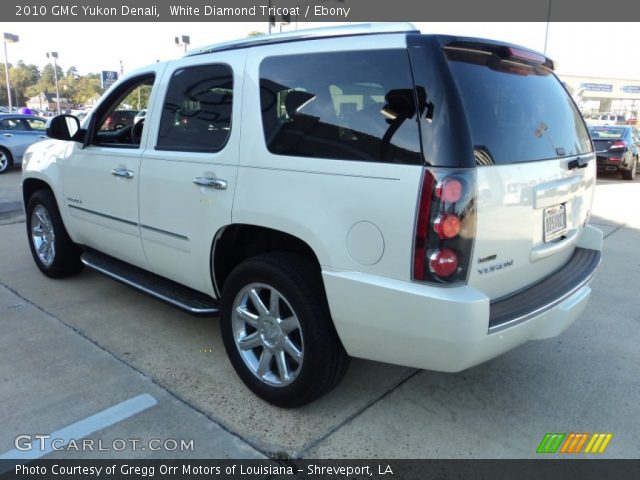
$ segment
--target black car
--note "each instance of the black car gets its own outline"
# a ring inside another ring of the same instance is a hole
[[[633,133],[633,127],[629,126],[615,125],[608,125],[604,126],[591,126],[589,129],[594,145],[597,157],[597,168],[598,172],[620,172],[624,180],[633,180],[636,174],[639,156],[637,141]]]

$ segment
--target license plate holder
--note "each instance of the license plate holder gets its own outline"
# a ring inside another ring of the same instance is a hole
[[[566,209],[564,204],[560,204],[544,209],[543,221],[544,243],[549,242],[562,236],[567,232],[566,221]]]

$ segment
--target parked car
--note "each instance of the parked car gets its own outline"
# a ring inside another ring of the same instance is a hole
[[[624,180],[634,180],[638,167],[639,153],[638,137],[634,135],[633,127],[629,126],[590,126],[589,129],[595,148],[597,157],[597,166],[598,172],[619,172]]]
[[[27,148],[32,144],[46,139],[46,121],[41,118],[29,115],[15,114],[0,114],[0,174],[6,172],[11,166],[21,164],[23,155]]]
[[[588,224],[595,185],[596,162],[588,132],[577,108],[554,73],[552,61],[537,52],[490,40],[422,34],[410,24],[351,25],[248,39],[192,51],[179,60],[142,67],[120,79],[81,124],[73,117],[55,117],[47,131],[52,140],[30,147],[22,173],[28,240],[37,268],[53,279],[78,273],[83,264],[192,313],[219,315],[222,338],[233,367],[251,391],[275,405],[290,407],[308,403],[334,387],[344,375],[350,356],[438,371],[457,372],[493,358],[529,340],[558,336],[585,310],[601,255],[602,233]],[[152,89],[144,120],[116,131],[104,131],[104,124],[138,88]]]
[[[624,125],[626,122],[625,117],[621,115],[610,114],[601,114],[597,116],[593,119],[588,121],[590,125]]]

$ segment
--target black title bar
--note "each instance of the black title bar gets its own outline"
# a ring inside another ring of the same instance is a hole
[[[269,19],[311,22],[430,21],[590,21],[626,21],[640,18],[640,2],[630,2],[626,0],[607,0],[606,5],[600,0],[457,0],[453,1],[429,0],[210,0],[1,0],[0,5],[0,18],[5,22],[197,22],[269,21]]]

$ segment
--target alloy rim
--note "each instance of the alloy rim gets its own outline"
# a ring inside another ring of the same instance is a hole
[[[37,205],[34,209],[31,216],[31,233],[33,245],[35,249],[39,259],[44,266],[49,267],[53,262],[55,258],[55,235],[53,229],[53,225],[49,214],[45,207],[41,205]]]
[[[237,295],[233,305],[232,328],[235,344],[245,364],[258,379],[271,386],[283,387],[292,383],[300,373],[304,357],[304,345],[301,328],[298,318],[288,301],[278,290],[265,284],[253,283],[243,288]]]

